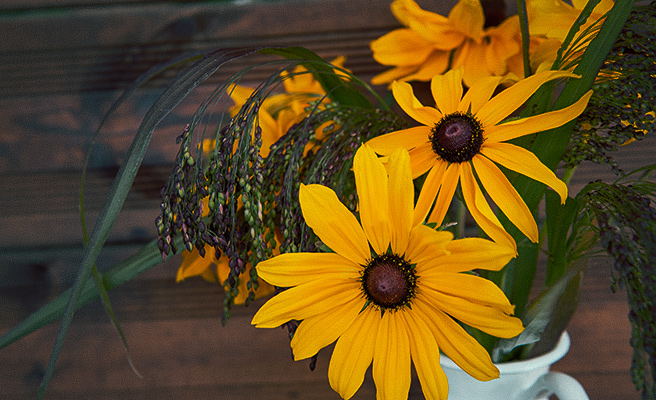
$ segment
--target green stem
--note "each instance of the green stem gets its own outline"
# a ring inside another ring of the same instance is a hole
[[[529,50],[530,40],[530,36],[528,24],[528,19],[526,1],[524,0],[517,0],[517,11],[519,19],[521,36],[522,44],[522,52],[524,68],[524,77],[529,77],[531,74],[530,61]]]
[[[567,167],[564,172],[562,179],[563,182],[569,186],[569,182],[570,183],[577,168],[577,166],[572,166],[574,167]]]

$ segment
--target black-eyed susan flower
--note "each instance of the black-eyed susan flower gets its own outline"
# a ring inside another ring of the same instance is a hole
[[[435,75],[444,73],[449,68],[464,67],[464,82],[469,86],[481,77],[504,75],[511,71],[523,76],[523,68],[516,61],[509,65],[509,60],[517,55],[521,55],[521,37],[517,15],[508,18],[498,25],[485,28],[485,17],[480,0],[460,0],[451,10],[447,17],[421,9],[414,0],[394,0],[391,5],[392,12],[405,27],[392,31],[373,41],[370,45],[375,61],[393,68],[374,77],[371,83],[378,84],[390,83],[395,80],[412,81],[428,81]]]
[[[368,146],[364,145],[356,153],[353,166],[359,203],[359,221],[339,200],[332,189],[319,185],[301,185],[299,199],[304,219],[323,243],[335,252],[329,253],[286,253],[260,263],[256,267],[260,277],[273,285],[290,288],[276,295],[261,307],[251,322],[260,328],[273,328],[292,320],[302,320],[291,342],[294,358],[299,360],[311,357],[321,349],[336,341],[328,370],[330,385],[345,399],[351,398],[362,384],[366,370],[373,363],[373,376],[379,399],[399,399],[407,397],[411,378],[411,362],[415,365],[425,396],[429,399],[446,399],[449,385],[439,363],[440,350],[478,380],[488,380],[498,377],[498,371],[486,351],[456,320],[500,337],[514,337],[523,330],[520,320],[511,316],[513,307],[500,289],[491,282],[468,272],[473,269],[500,270],[514,255],[514,249],[480,238],[453,240],[452,234],[415,223],[412,174],[408,152],[400,148],[389,156],[388,170]]]
[[[414,213],[415,225],[425,219],[436,199],[435,206],[429,217],[429,221],[441,223],[459,182],[468,209],[480,227],[495,241],[514,246],[514,240],[502,227],[485,197],[481,186],[499,208],[518,229],[534,242],[538,241],[538,229],[531,212],[497,164],[545,184],[555,190],[564,202],[567,197],[567,186],[531,152],[507,141],[515,138],[560,126],[575,118],[583,112],[591,95],[591,90],[574,104],[563,109],[520,119],[503,121],[517,109],[546,81],[576,76],[564,71],[550,71],[542,72],[520,81],[492,97],[502,77],[482,78],[463,95],[462,70],[458,69],[433,78],[430,84],[436,107],[423,106],[414,95],[411,86],[404,82],[395,82],[393,86],[394,97],[403,110],[422,125],[376,137],[367,142],[379,155],[390,155],[399,145],[410,151],[413,178],[428,173]]]

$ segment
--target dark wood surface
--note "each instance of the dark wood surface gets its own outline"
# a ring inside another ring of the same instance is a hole
[[[72,326],[47,397],[53,399],[176,399],[187,398],[212,399],[338,399],[329,387],[326,374],[331,349],[320,351],[316,370],[310,372],[307,361],[292,362],[286,331],[281,329],[255,329],[249,322],[262,301],[236,309],[225,327],[221,326],[220,318],[222,294],[217,286],[193,279],[180,284],[173,281],[179,259],[175,258],[112,292],[111,298],[130,345],[132,360],[143,378],[136,377],[129,368],[120,340],[98,303],[91,304],[78,313]],[[570,352],[552,368],[570,374],[582,383],[591,399],[639,399],[629,376],[631,353],[629,343],[630,331],[624,292],[613,294],[609,287],[609,266],[603,262],[593,262],[582,287],[580,308],[568,328],[572,342]],[[35,392],[53,344],[58,326],[54,323],[0,351],[0,399],[31,398]],[[43,283],[2,290],[2,332],[39,304],[53,288]],[[374,399],[374,384],[369,376],[355,398]],[[422,398],[416,384],[411,390],[411,398]]]
[[[99,119],[119,93],[147,68],[183,52],[229,46],[273,44],[306,46],[327,58],[346,54],[348,67],[365,80],[383,69],[372,60],[367,43],[397,25],[385,0],[318,0],[237,4],[164,3],[124,0],[119,6],[85,7],[77,0],[68,2],[75,6],[63,13],[58,0],[10,1],[0,8],[0,127],[0,300],[0,334],[5,332],[70,285],[83,252],[77,205],[81,166]],[[175,257],[112,292],[110,296],[131,347],[132,360],[144,378],[135,377],[128,365],[120,340],[97,302],[77,313],[46,398],[57,399],[337,399],[327,382],[328,349],[321,352],[315,372],[309,371],[308,362],[292,362],[286,331],[281,329],[261,330],[249,326],[253,314],[262,302],[236,309],[226,327],[221,326],[222,289],[194,278],[178,285],[173,281],[180,259]],[[581,382],[592,399],[639,399],[629,377],[631,354],[625,294],[610,292],[610,267],[606,261],[593,262],[584,281],[579,309],[568,329],[572,338],[571,352],[553,368],[570,374]],[[217,82],[249,61],[242,61],[211,79],[171,114],[157,130],[144,163],[98,264],[101,269],[129,256],[154,235],[154,220],[159,208],[157,193],[168,173],[177,149],[175,139],[197,106]],[[170,74],[145,87],[120,108],[104,130],[93,153],[86,193],[88,219],[92,225],[119,164],[143,115]],[[54,323],[0,351],[0,399],[34,398],[59,326]],[[617,158],[626,170],[653,161],[656,140],[650,139],[622,149]],[[614,179],[608,167],[587,164],[580,167],[571,186],[575,192],[592,179]],[[369,376],[355,398],[374,399],[375,388]],[[421,398],[419,386],[412,386],[411,398]],[[439,12],[450,9],[449,2],[441,2]]]

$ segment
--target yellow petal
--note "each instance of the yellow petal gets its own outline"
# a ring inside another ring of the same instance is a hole
[[[236,114],[239,109],[245,104],[248,99],[255,89],[240,85],[234,85],[226,89],[231,99],[235,102],[235,106],[231,110],[231,115]]]
[[[461,31],[467,34],[468,37],[478,41],[481,36],[485,22],[485,18],[481,2],[478,0],[460,0],[451,10],[448,17],[450,23]]]
[[[458,27],[451,24],[433,24],[420,20],[413,20],[408,23],[408,27],[415,32],[425,40],[430,42],[433,47],[441,51],[448,52],[462,45],[466,38],[467,35],[458,29]]]
[[[561,126],[579,116],[585,110],[593,91],[589,91],[584,95],[575,103],[565,108],[525,118],[510,121],[487,129],[487,137],[490,142],[501,142],[509,140],[529,134],[544,131]]]
[[[472,42],[468,42],[466,45],[459,48],[454,56],[454,67],[458,67],[462,66],[464,70],[463,79],[463,83],[469,87],[476,84],[478,80],[494,75],[488,66],[485,56],[487,44],[479,44]],[[503,62],[503,68],[505,71],[505,62]]]
[[[519,194],[511,184],[503,173],[495,164],[484,157],[480,156],[475,156],[472,160],[473,167],[487,193],[497,206],[520,231],[529,238],[532,242],[537,243],[538,239],[538,229],[534,218],[531,212]]]
[[[439,14],[421,9],[419,5],[413,0],[394,0],[391,5],[391,10],[394,15],[402,24],[407,25],[413,20],[426,21],[424,22],[437,25],[444,24],[449,24],[449,20],[446,17]]]
[[[421,269],[420,265],[426,264],[436,257],[445,253],[447,244],[453,239],[453,234],[448,231],[437,231],[425,225],[416,225],[411,232],[409,243],[405,255],[405,259],[412,263],[417,264],[417,268]]]
[[[271,145],[273,145],[286,131],[281,133],[279,122],[263,109],[258,114],[258,123],[261,129],[262,144],[260,150],[261,157],[267,157],[269,154]],[[281,112],[281,116],[289,115],[289,109],[286,113]],[[294,116],[292,113],[292,119]]]
[[[549,81],[561,78],[572,78],[578,76],[566,71],[544,71],[531,76],[516,83],[495,96],[480,109],[477,116],[482,123],[485,129],[498,123],[520,107],[540,86]]]
[[[487,69],[495,76],[502,76],[510,72],[509,67],[509,60],[521,53],[521,42],[518,38],[520,34],[519,27],[519,20],[517,16],[513,18],[507,18],[499,28],[497,34],[489,34],[490,40],[483,48]],[[510,29],[516,32],[509,32],[506,26],[511,27]],[[515,20],[514,24],[507,23]]]
[[[445,171],[447,167],[448,163],[439,160],[433,168],[431,168],[422,186],[415,208],[413,225],[417,225],[424,222],[436,198],[441,186]]]
[[[594,8],[593,13],[604,14],[609,11],[615,5],[614,1],[610,0],[601,0],[599,4]],[[582,10],[587,3],[582,0],[573,0],[573,4],[577,9]]]
[[[421,36],[427,41],[431,43],[435,48],[443,50],[450,50],[459,46],[465,38],[465,34],[458,29],[458,25],[454,25],[449,19],[439,14],[428,11],[422,10],[416,2],[412,0],[395,0],[392,4],[392,12],[400,22]]]
[[[375,338],[379,329],[380,313],[373,310],[370,307],[357,316],[353,322],[338,340],[334,348],[330,362],[328,372],[329,381],[332,388],[344,399],[349,399],[354,395],[363,382],[365,373],[372,361],[376,343]]]
[[[363,145],[357,151],[353,160],[353,168],[359,202],[359,214],[362,227],[369,242],[377,254],[384,254],[390,243],[388,192],[388,177],[385,167],[370,147]]]
[[[427,140],[425,142],[409,151],[409,153],[411,160],[412,177],[414,179],[422,175],[431,169],[440,161],[432,149],[431,143]]]
[[[392,68],[377,75],[371,78],[371,83],[374,85],[388,84],[394,81],[399,80],[407,80],[407,76],[417,71],[420,65],[413,65],[409,66],[401,66]]]
[[[223,284],[229,277],[231,269],[229,265],[229,258],[223,254],[216,263],[216,275],[218,278],[219,282]]]
[[[425,277],[431,277],[435,275],[447,272],[454,273],[470,271],[476,269],[480,269],[497,271],[502,269],[515,255],[514,248],[485,239],[481,238],[464,238],[448,242],[441,253],[436,253],[432,257],[425,259],[423,263],[418,263],[417,266],[418,275]]]
[[[402,313],[408,328],[411,355],[421,386],[425,398],[429,400],[436,399],[446,399],[448,394],[448,385],[447,378],[439,363],[440,353],[435,337],[427,325],[431,321],[424,315],[418,315],[413,308],[412,312]]]
[[[301,184],[299,192],[299,199],[304,218],[307,224],[323,242],[327,246],[337,253],[357,264],[364,265],[371,255],[367,238],[356,218],[339,200],[333,190],[321,185],[305,185]]]
[[[499,377],[499,371],[492,362],[489,353],[471,336],[466,331],[463,327],[450,317],[440,310],[435,308],[420,295],[414,304],[413,310],[427,325],[431,333],[436,340],[442,352],[446,355],[467,373],[476,379],[486,381]]]
[[[255,325],[260,328],[275,328],[293,319],[302,320],[326,312],[361,296],[360,283],[352,280],[336,281],[332,279],[323,279],[309,282],[286,290],[269,299],[258,311],[253,318],[251,324]]]
[[[415,96],[411,85],[406,82],[397,82],[392,83],[392,89],[394,97],[399,106],[412,118],[421,123],[432,128],[435,124],[441,120],[442,114],[436,109],[431,107],[423,106],[419,100]]]
[[[425,61],[418,65],[415,71],[406,75],[402,80],[405,81],[424,81],[426,82],[431,80],[433,76],[444,73],[448,67],[450,55],[450,51],[434,50]]]
[[[470,164],[462,163],[461,186],[464,199],[470,213],[480,227],[490,238],[496,242],[507,246],[516,251],[516,245],[513,238],[504,229],[498,219],[492,211],[483,194],[475,180]]]
[[[323,313],[304,319],[299,325],[290,343],[293,351],[294,359],[296,361],[311,357],[317,354],[319,350],[329,345],[339,338],[350,326],[358,315],[364,304],[364,300],[359,297],[334,308],[327,312]]]
[[[383,65],[405,66],[422,64],[431,54],[435,48],[426,40],[410,29],[396,29],[371,42],[370,47],[373,53],[373,58],[379,63]]]
[[[509,301],[501,289],[492,282],[488,280],[475,275],[460,273],[439,273],[429,276],[431,277],[422,276],[420,285],[424,288],[423,293],[427,296],[431,296],[435,294],[426,290],[427,288],[445,295],[462,299],[474,304],[484,306],[497,308],[510,316],[514,311],[514,307]]]
[[[439,193],[433,209],[428,219],[429,222],[434,222],[441,225],[451,203],[458,185],[461,168],[461,164],[454,163],[449,165],[448,166],[443,177]]]
[[[410,232],[413,225],[414,209],[414,187],[410,162],[410,157],[407,151],[403,149],[397,149],[389,158],[388,166],[389,170],[389,185],[388,189],[389,205],[389,212],[390,242],[392,250],[395,254],[404,254],[408,244]]]
[[[492,77],[487,77],[479,80],[473,85],[469,87],[458,106],[458,110],[463,112],[470,111],[474,115],[476,115],[482,106],[489,101],[503,77],[494,76]]]
[[[195,249],[191,252],[185,250],[182,254],[183,259],[176,276],[176,282],[180,282],[187,278],[204,274],[207,270],[211,270],[212,265],[217,262],[214,256],[214,248],[208,244],[205,247],[206,254],[205,258],[201,257],[197,249]]]
[[[391,400],[407,398],[411,382],[411,361],[409,340],[405,323],[397,313],[386,312],[382,317],[376,339],[376,345],[373,360],[373,377],[377,392],[377,400]]]
[[[317,279],[352,279],[357,280],[360,274],[359,272],[362,267],[336,253],[285,253],[259,263],[256,268],[260,278],[273,285],[283,287],[290,287],[299,285]]]
[[[238,277],[238,284],[237,288],[239,292],[234,299],[234,304],[238,305],[245,304],[250,295],[251,289],[247,286],[250,279],[250,274],[251,264],[247,264],[245,272]],[[217,265],[217,273],[220,277],[219,279],[225,290],[230,290],[227,285],[227,281],[229,274],[229,259],[226,257],[222,257]],[[256,299],[268,296],[274,293],[275,290],[273,286],[259,279],[258,280],[258,286],[254,293]]]
[[[498,308],[473,303],[468,300],[463,298],[446,295],[439,292],[431,291],[429,296],[422,296],[436,308],[442,310],[461,322],[497,337],[504,338],[510,338],[516,336],[523,331],[524,328],[519,318],[509,316]]]
[[[463,91],[462,80],[463,70],[459,68],[460,69],[453,69],[442,75],[437,75],[431,79],[431,91],[437,108],[444,116],[452,113],[458,111],[458,105],[461,99]],[[439,119],[433,121],[433,124],[439,122]]]
[[[389,155],[399,147],[409,150],[426,143],[430,134],[430,128],[426,126],[419,126],[411,128],[392,132],[375,137],[366,142],[375,152],[381,155]]]
[[[295,67],[291,75],[285,71],[281,74],[284,78],[283,83],[286,92],[295,94],[302,93],[306,93],[323,95],[325,93],[320,83],[315,79],[313,74],[308,71],[304,66],[300,65]]]
[[[561,198],[561,204],[566,201],[568,194],[568,189],[566,184],[562,181],[531,152],[521,147],[508,143],[490,143],[482,148],[482,154],[491,160],[509,169],[545,184],[557,192]]]

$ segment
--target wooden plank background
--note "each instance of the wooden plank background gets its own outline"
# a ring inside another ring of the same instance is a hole
[[[318,0],[275,2],[205,3],[178,3],[149,1],[97,2],[92,8],[73,0],[64,9],[60,0],[10,0],[0,5],[0,183],[0,334],[6,331],[70,285],[82,254],[77,202],[81,167],[94,130],[111,103],[140,73],[183,52],[231,46],[268,45],[304,45],[328,59],[346,54],[348,68],[365,80],[384,69],[373,61],[367,43],[398,25],[389,11],[389,0]],[[321,351],[316,371],[310,372],[307,362],[292,362],[285,330],[257,330],[248,323],[261,302],[237,309],[225,328],[220,324],[222,290],[195,278],[177,285],[173,280],[180,259],[176,256],[109,294],[132,348],[132,358],[143,379],[136,378],[127,365],[121,343],[97,302],[77,313],[47,397],[54,399],[183,399],[333,399],[339,397],[328,387],[327,371],[330,349]],[[581,306],[570,326],[572,350],[554,369],[572,374],[583,384],[592,399],[639,399],[628,374],[631,354],[625,295],[610,293],[609,264],[594,261],[583,284]],[[99,264],[102,269],[130,255],[154,236],[154,220],[159,208],[158,190],[165,180],[177,150],[175,139],[197,106],[218,82],[253,59],[236,62],[212,78],[171,114],[159,128]],[[89,221],[94,221],[124,153],[149,104],[172,74],[166,74],[152,82],[120,108],[106,127],[93,154],[86,194]],[[0,351],[0,399],[33,398],[41,378],[58,328],[55,323]],[[626,170],[653,160],[656,141],[649,139],[621,150],[617,158]],[[613,180],[609,167],[584,164],[578,171],[572,186],[575,192],[592,179]],[[375,389],[369,376],[355,398],[374,398]],[[419,2],[432,10],[446,12],[453,2]],[[411,389],[411,398],[422,398],[417,384]]]

